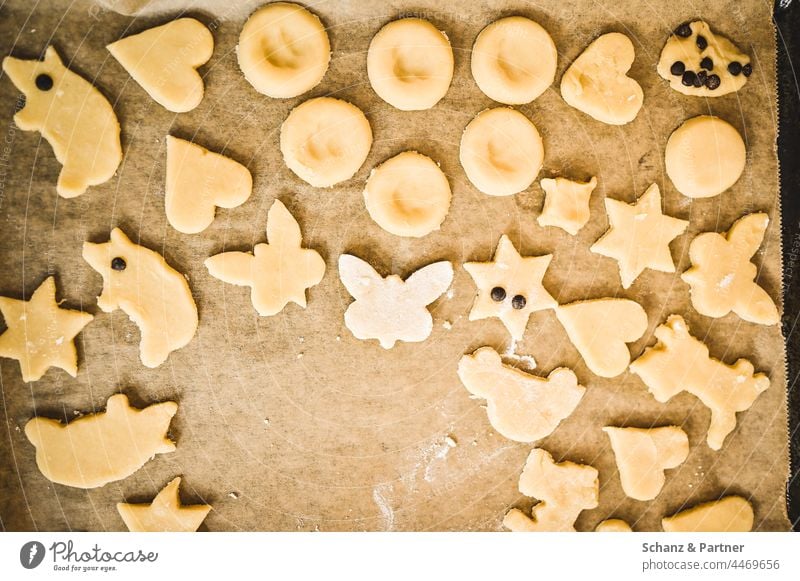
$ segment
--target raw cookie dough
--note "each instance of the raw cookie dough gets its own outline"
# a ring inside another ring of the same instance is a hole
[[[541,169],[544,157],[544,148],[540,134],[532,122],[521,113],[511,108],[501,107],[482,111],[465,128],[460,144],[460,162],[470,182],[483,193],[494,196],[504,196],[518,193],[528,188],[533,182]]]
[[[180,113],[191,111],[198,106],[204,95],[203,79],[196,69],[206,63],[212,56],[214,45],[213,36],[207,27],[193,18],[181,18],[171,22],[119,40],[106,46],[112,55],[141,87],[157,102],[171,112]]]
[[[261,316],[271,316],[277,314],[290,302],[306,308],[306,290],[320,283],[325,273],[325,262],[317,251],[301,247],[302,235],[299,225],[282,202],[276,199],[268,213],[267,222],[267,243],[255,244],[253,254],[242,252],[225,252],[206,259],[205,264],[211,275],[227,283],[250,287],[253,306]]]
[[[197,144],[167,135],[167,156],[165,202],[166,214],[169,222],[178,231],[189,234],[198,233],[206,229],[214,220],[216,207],[233,208],[242,204],[250,197],[252,190],[252,177],[248,169],[239,163],[220,154],[214,153]]]
[[[463,265],[476,284],[478,292],[469,315],[470,321],[496,317],[500,319],[515,341],[522,340],[530,316],[533,312],[557,307],[557,302],[542,285],[542,281],[553,255],[533,256],[521,256],[507,235],[501,235],[492,262],[468,262]]]
[[[595,528],[595,532],[610,532],[614,533],[623,532],[632,532],[632,529],[628,523],[621,519],[617,519],[607,519],[600,522]]]
[[[126,478],[135,472],[156,455],[175,451],[175,444],[167,436],[169,425],[179,406],[174,402],[164,402],[150,405],[140,410],[130,406],[127,396],[123,394],[115,394],[107,400],[106,411],[79,417],[67,424],[48,418],[36,417],[27,422],[24,429],[28,439],[36,448],[36,462],[42,474],[52,482],[84,489],[100,487],[108,483]]]
[[[734,185],[743,172],[746,161],[746,152],[745,145],[738,131],[726,121],[714,116],[697,116],[686,121],[672,133],[667,142],[665,153],[665,164],[667,173],[675,187],[679,192],[690,198],[706,198],[718,195]]]
[[[736,428],[736,413],[750,408],[760,394],[770,386],[770,380],[765,374],[755,372],[752,363],[745,359],[739,359],[731,366],[709,356],[709,349],[704,343],[690,335],[688,326],[680,315],[670,315],[665,323],[656,328],[655,333],[658,342],[630,365],[630,370],[641,378],[657,401],[664,403],[684,390],[698,397],[711,411],[711,420],[707,436],[707,443],[712,450],[719,450],[728,434]]]
[[[75,310],[61,309],[55,297],[56,286],[54,277],[48,277],[34,292],[28,301],[14,299],[7,297],[0,297],[0,312],[7,328],[0,336],[0,356],[19,360],[23,382],[38,381],[50,367],[59,367],[73,377],[77,376],[77,353],[73,338],[94,318],[91,314]]]
[[[300,178],[315,187],[329,187],[351,178],[364,163],[372,145],[372,132],[369,122],[361,110],[348,102],[328,97],[322,97],[309,100],[294,108],[281,126],[280,147],[286,165]]]
[[[372,38],[367,55],[367,72],[371,86],[378,96],[391,105],[403,111],[412,111],[430,109],[444,97],[448,90],[453,77],[454,63],[453,52],[446,34],[427,21],[417,18],[404,18],[387,24]]]
[[[553,226],[561,228],[570,234],[575,235],[588,222],[590,215],[589,203],[591,195],[597,184],[597,180],[594,176],[587,182],[577,182],[561,177],[555,179],[547,178],[542,179],[540,184],[545,193],[545,199],[542,211],[537,220],[540,226]]]
[[[762,243],[770,218],[764,213],[753,213],[738,219],[726,234],[707,232],[699,235],[690,243],[689,254],[692,266],[680,276],[690,287],[692,305],[700,314],[718,318],[733,312],[746,321],[767,325],[777,324],[780,320],[777,308],[773,300],[755,281],[758,272],[756,267],[750,260]]]
[[[83,246],[83,257],[103,278],[103,290],[97,301],[99,307],[105,312],[111,312],[118,308],[123,310],[139,328],[141,333],[140,352],[141,361],[145,366],[153,368],[162,364],[171,352],[188,344],[195,334],[198,323],[198,313],[186,278],[168,265],[162,256],[151,250],[133,243],[118,227],[111,231],[109,242],[96,244],[85,242]]]
[[[591,371],[601,377],[614,377],[624,372],[630,363],[630,353],[626,344],[636,341],[643,336],[647,328],[647,316],[642,306],[632,300],[619,298],[602,298],[576,302],[556,307],[556,317],[564,328],[571,341]]]
[[[534,449],[529,456],[519,481],[519,490],[523,494],[541,501],[532,508],[531,518],[516,508],[506,514],[503,523],[506,528],[516,532],[575,532],[574,524],[581,511],[598,507],[599,489],[598,471],[590,466],[567,462],[555,463],[550,453],[542,449]]]
[[[558,55],[554,42],[546,30],[533,20],[520,16],[513,16],[500,19],[486,26],[479,34],[473,46],[471,57],[471,66],[472,74],[478,87],[490,98],[501,103],[513,105],[530,103],[543,93],[554,81]]]
[[[447,290],[453,280],[453,268],[450,262],[442,261],[431,264],[416,271],[404,281],[397,275],[382,277],[366,262],[352,255],[342,254],[339,259],[339,273],[342,283],[354,299],[345,312],[345,324],[355,337],[362,340],[377,339],[384,349],[392,348],[397,341],[414,342],[424,341],[431,333],[433,325],[431,314],[426,307]]]
[[[754,514],[751,504],[744,498],[737,496],[728,496],[719,500],[704,503],[682,511],[670,517],[662,518],[662,529],[667,532],[750,532],[753,526]]]
[[[676,468],[685,461],[689,452],[689,442],[687,434],[678,426],[665,426],[647,429],[612,427],[604,427],[603,430],[609,437],[616,461],[623,490],[628,497],[643,501],[655,499],[665,484],[664,470]]]
[[[470,393],[487,400],[487,412],[490,423],[503,437],[520,442],[534,442],[551,434],[561,422],[573,412],[583,396],[585,388],[579,384],[574,372],[566,368],[556,368],[546,378],[538,377],[502,363],[500,355],[491,347],[482,347],[470,355],[463,355],[459,362],[458,374],[461,381]]]
[[[628,37],[620,33],[612,32],[601,36],[591,43],[566,71],[561,80],[561,94],[566,103],[575,108],[606,124],[617,125],[624,125],[634,120],[643,104],[643,91],[638,82],[626,75],[635,59],[634,46]]]
[[[727,38],[713,33],[708,24],[702,21],[682,23],[673,31],[663,49],[657,67],[658,74],[669,82],[671,88],[685,95],[707,97],[716,97],[737,91],[745,84],[752,71],[749,57],[743,53]]]
[[[181,478],[177,476],[162,489],[150,504],[139,504],[117,503],[117,509],[127,528],[132,532],[195,532],[212,508],[208,505],[191,505],[185,506],[181,504],[179,490]]]
[[[631,204],[608,198],[604,199],[610,226],[608,231],[589,248],[592,252],[618,260],[622,287],[627,289],[646,268],[662,272],[675,273],[675,267],[669,247],[670,242],[686,230],[689,222],[662,214],[661,195],[658,186],[654,182],[637,201]]]
[[[25,131],[39,131],[52,147],[57,160],[63,165],[57,184],[57,193],[64,198],[72,198],[83,194],[88,186],[101,184],[112,178],[122,158],[119,122],[108,100],[90,83],[66,68],[54,48],[49,45],[43,61],[17,59],[9,56],[3,59],[2,68],[12,82],[25,96],[25,106],[13,116],[16,126]]]
[[[253,13],[246,22],[240,34],[239,43],[236,49],[239,65],[247,80],[258,92],[274,98],[292,98],[307,92],[319,84],[328,69],[331,53],[328,35],[319,18],[302,6],[293,3],[275,2],[266,5]]]
[[[428,157],[415,151],[405,151],[391,158],[372,170],[363,194],[368,212],[374,221],[386,231],[399,236],[414,237],[422,237],[438,229],[449,212],[451,197],[451,191],[447,178],[437,163]]]

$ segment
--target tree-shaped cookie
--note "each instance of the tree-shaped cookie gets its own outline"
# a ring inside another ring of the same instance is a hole
[[[367,262],[351,255],[344,254],[339,257],[339,273],[341,281],[355,301],[349,305],[344,316],[346,325],[356,338],[363,340],[377,339],[384,349],[392,348],[397,341],[414,342],[424,341],[431,333],[433,324],[432,317],[427,307],[449,288],[453,278],[453,270],[451,262],[441,261],[428,265],[411,274],[405,281],[395,274],[384,278]]]
[[[577,182],[561,177],[555,179],[547,178],[541,180],[540,184],[545,193],[545,199],[542,211],[537,220],[540,226],[553,226],[558,227],[573,235],[577,234],[580,229],[588,222],[590,215],[589,203],[591,195],[597,184],[597,180],[594,176],[587,182]]]
[[[118,503],[116,508],[130,532],[192,532],[196,531],[211,509],[210,505],[191,505],[185,506],[181,504],[179,491],[181,478],[177,476],[162,489],[150,504],[140,504]]]
[[[63,369],[73,377],[77,376],[77,353],[74,341],[75,336],[93,319],[92,315],[84,312],[59,308],[55,297],[56,286],[54,277],[48,277],[34,292],[29,301],[0,297],[0,308],[7,330],[0,335],[0,356],[19,360],[23,381],[27,382],[39,380],[51,366]]]
[[[619,471],[622,487],[626,495],[637,500],[652,500],[659,494],[665,482],[664,470],[675,468],[685,461],[689,452],[688,435],[678,426],[665,426],[646,429],[634,428],[606,427],[602,429],[609,437]]]
[[[748,500],[739,496],[728,496],[719,500],[703,503],[682,511],[674,515],[662,518],[662,529],[667,532],[750,532],[753,526],[754,516],[753,508]]]
[[[306,308],[306,290],[318,284],[324,277],[325,263],[317,251],[301,247],[302,237],[300,226],[282,202],[276,199],[268,213],[266,231],[268,243],[256,244],[252,254],[244,252],[225,252],[209,258],[204,262],[211,275],[227,283],[251,287],[251,300],[257,312],[262,316],[277,315],[290,301]]]
[[[522,494],[539,499],[539,503],[533,506],[531,518],[516,508],[506,514],[503,523],[506,528],[516,532],[575,532],[574,524],[581,511],[598,507],[599,489],[598,471],[590,466],[567,462],[555,463],[550,453],[542,449],[534,449],[529,456],[519,481],[519,489]]]
[[[691,335],[687,324],[680,315],[670,315],[665,323],[656,328],[655,333],[658,342],[630,365],[630,370],[642,379],[657,401],[665,402],[684,390],[698,397],[711,411],[711,420],[706,440],[710,448],[719,450],[728,434],[736,428],[736,413],[750,408],[760,394],[770,386],[769,378],[761,373],[755,373],[752,363],[745,359],[739,359],[731,366],[709,356],[709,350],[705,344]]]
[[[567,368],[555,369],[544,379],[503,364],[500,356],[492,347],[482,347],[470,355],[464,355],[459,362],[458,371],[459,378],[470,393],[486,399],[489,421],[496,430],[505,437],[520,442],[533,442],[547,436],[554,431],[560,422],[572,413],[584,394],[585,388],[579,385],[575,374]]]
[[[557,302],[542,285],[542,281],[553,255],[533,256],[521,256],[507,235],[503,235],[500,239],[493,260],[489,262],[465,262],[464,267],[473,279],[478,289],[478,293],[469,315],[469,320],[478,320],[497,316],[503,323],[515,341],[522,339],[530,316],[533,312],[556,307]]]
[[[762,243],[769,221],[765,213],[753,213],[745,216],[736,221],[726,234],[710,232],[700,234],[691,242],[689,252],[692,266],[680,276],[690,286],[692,305],[701,314],[712,317],[721,317],[733,312],[746,321],[772,326],[780,321],[778,310],[773,300],[755,281],[758,269],[750,260]]]
[[[53,482],[79,488],[95,488],[130,476],[156,455],[175,451],[175,444],[166,436],[170,423],[177,410],[177,404],[173,402],[156,403],[141,410],[131,407],[125,394],[115,394],[108,399],[106,411],[80,417],[67,424],[51,419],[40,417],[33,418],[25,426],[25,434],[36,448],[36,461],[42,474]]]
[[[628,204],[621,201],[605,198],[605,204],[610,224],[609,230],[591,247],[591,251],[614,259],[618,261],[623,288],[629,288],[638,276],[647,268],[662,272],[675,273],[675,267],[669,247],[671,241],[686,230],[689,222],[662,214],[660,189],[654,182],[634,204]]]

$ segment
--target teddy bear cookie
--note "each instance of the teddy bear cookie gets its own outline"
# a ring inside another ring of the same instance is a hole
[[[662,51],[657,67],[658,74],[669,82],[671,88],[687,96],[717,97],[737,91],[745,84],[752,73],[750,57],[743,53],[728,39],[723,36],[714,34],[707,23],[700,21],[683,23],[676,28],[667,41]]]

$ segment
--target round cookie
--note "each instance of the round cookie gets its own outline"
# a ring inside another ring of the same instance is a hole
[[[446,93],[453,77],[454,63],[453,52],[446,34],[427,21],[417,18],[405,18],[388,23],[372,38],[367,55],[367,72],[373,90],[385,101],[398,109],[406,111],[431,109]]]
[[[667,143],[665,154],[666,171],[678,191],[690,198],[704,198],[716,196],[731,187],[740,177],[745,165],[746,157],[745,145],[738,131],[728,123],[717,117],[711,116],[697,116],[686,121],[672,133]]]
[[[303,7],[292,3],[278,2],[266,5],[252,14],[241,31],[237,51],[239,65],[247,80],[258,92],[274,98],[292,98],[307,92],[319,83],[327,71],[331,53],[327,32],[318,17]]]
[[[451,199],[451,191],[447,178],[436,162],[426,156],[414,151],[406,151],[392,157],[373,170],[367,182],[364,192],[364,197],[367,209],[373,220],[386,231],[399,236],[412,237],[422,237],[439,228],[448,213]]]
[[[470,182],[483,193],[494,196],[503,196],[515,194],[528,188],[536,178],[542,166],[544,155],[544,148],[539,132],[531,121],[521,113],[511,108],[502,107],[486,110],[478,114],[467,126],[462,136],[460,147],[460,161]]]
[[[281,126],[280,147],[286,165],[300,178],[315,187],[329,187],[352,177],[364,163],[372,144],[372,132],[369,122],[361,110],[348,102],[329,97],[320,97],[305,102],[293,109]]]
[[[523,104],[531,102],[543,93],[554,81],[557,63],[557,52],[554,42],[546,30],[533,20],[518,15],[498,20],[490,24],[480,32],[473,47],[471,59],[472,74],[479,88],[490,98],[501,103],[510,104]]]

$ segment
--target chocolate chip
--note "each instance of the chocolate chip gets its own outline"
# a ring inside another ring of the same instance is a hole
[[[517,310],[523,309],[526,305],[526,300],[524,296],[520,295],[515,295],[512,299],[512,307]]]
[[[692,35],[692,30],[689,23],[687,22],[682,24],[675,29],[674,34],[680,37],[686,38]]]
[[[680,61],[675,61],[672,65],[670,69],[671,74],[675,76],[680,76],[684,73],[685,69],[684,63]]]
[[[121,271],[125,270],[127,265],[125,260],[120,257],[114,257],[111,262],[111,268],[117,271]]]
[[[682,77],[682,85],[689,87],[693,86],[696,80],[696,74],[692,71],[685,71]]]
[[[494,287],[491,291],[491,297],[493,301],[499,302],[503,301],[506,297],[506,292],[504,288],[500,287]]]
[[[727,68],[729,73],[734,76],[738,76],[742,71],[742,66],[738,61],[733,61],[729,63]]]
[[[743,73],[745,77],[749,77],[752,73],[752,65],[748,63],[742,67],[742,73]]]
[[[696,39],[696,44],[697,46],[701,51],[708,47],[708,42],[704,36],[698,35]]]
[[[49,75],[45,74],[41,74],[36,77],[35,82],[37,88],[42,91],[49,91],[53,86],[53,80]]]
[[[703,70],[700,70],[696,75],[696,77],[694,82],[694,86],[696,87],[700,87],[704,85],[707,78],[707,72]]]
[[[720,78],[717,74],[713,74],[708,76],[705,82],[706,87],[710,90],[716,90],[721,84]]]
[[[701,60],[700,65],[700,67],[709,71],[713,70],[713,60],[709,57],[705,57]]]

